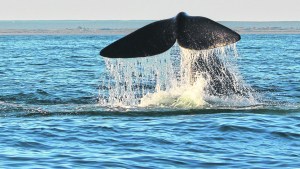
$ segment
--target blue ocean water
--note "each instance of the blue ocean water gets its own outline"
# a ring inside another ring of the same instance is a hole
[[[222,108],[188,109],[177,109],[171,110],[162,108],[150,109],[140,109],[110,108],[101,106],[98,102],[98,93],[108,89],[101,88],[101,84],[105,77],[104,73],[106,69],[104,59],[99,56],[99,50],[122,36],[72,35],[58,35],[0,36],[0,168],[134,168],[290,168],[299,168],[300,162],[300,35],[274,35],[254,35],[242,35],[242,40],[236,44],[240,56],[237,65],[245,83],[249,84],[259,95],[259,104],[245,107],[239,106]]]

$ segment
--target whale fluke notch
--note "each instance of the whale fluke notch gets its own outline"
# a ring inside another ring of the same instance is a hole
[[[181,11],[176,17],[158,21],[151,23],[116,41],[101,50],[100,55],[105,57],[116,58],[126,58],[143,57],[156,55],[164,52],[171,48],[177,40],[178,44],[182,47],[190,49],[199,50],[211,49],[228,45],[236,42],[240,40],[240,35],[234,31],[214,21],[204,17],[196,16],[189,16],[182,12]]]

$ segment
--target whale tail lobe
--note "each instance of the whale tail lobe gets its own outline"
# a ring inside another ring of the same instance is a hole
[[[171,48],[176,41],[182,47],[190,49],[199,50],[211,49],[228,45],[236,42],[240,40],[240,35],[232,30],[214,21],[204,17],[196,16],[189,16],[182,12],[175,16],[177,17],[158,21],[151,23],[116,41],[101,50],[100,55],[105,57],[114,58],[125,58],[144,57],[156,55],[164,52]]]

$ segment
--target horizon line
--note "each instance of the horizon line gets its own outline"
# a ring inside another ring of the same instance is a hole
[[[160,20],[148,19],[150,20],[144,19],[127,19],[129,20],[121,19],[102,19],[20,19],[12,20],[4,19],[0,19],[0,21],[158,21]],[[261,20],[263,21],[259,20],[215,20],[218,22],[300,22],[300,20]]]

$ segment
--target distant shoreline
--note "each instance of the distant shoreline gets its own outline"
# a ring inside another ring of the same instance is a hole
[[[1,30],[0,28],[0,35],[125,35],[130,33],[136,30],[137,29],[99,29],[57,29],[51,30],[53,29],[40,29],[36,30],[20,29],[15,29]]]
[[[92,29],[82,28],[79,28],[75,29],[0,29],[0,35],[126,35],[136,30],[137,29]],[[298,28],[287,29],[277,28],[231,28],[240,34],[300,34],[300,29]]]
[[[130,20],[126,21],[110,20],[94,20],[48,20],[16,21],[0,21],[0,35],[126,35],[134,31],[139,28],[144,26],[154,21],[149,20]],[[234,21],[220,21],[220,23],[232,29],[241,34],[300,34],[300,21],[274,21],[268,22]]]

